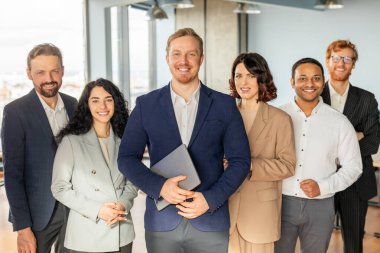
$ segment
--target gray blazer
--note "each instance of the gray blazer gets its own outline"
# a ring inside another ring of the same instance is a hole
[[[70,212],[67,225],[64,245],[69,249],[80,251],[94,251],[99,252],[118,251],[120,246],[124,246],[132,242],[135,236],[130,212],[127,216],[128,221],[122,221],[110,227],[104,221],[97,218],[98,213],[103,203],[108,202],[114,202],[118,201],[124,204],[125,208],[129,212],[133,204],[133,200],[137,195],[137,188],[120,173],[117,166],[117,157],[120,141],[119,137],[116,137],[111,128],[108,146],[110,161],[109,166],[104,157],[94,129],[92,128],[89,132],[83,135],[69,135],[64,137],[58,148],[55,158],[53,169],[53,176],[51,189],[54,197],[63,204],[70,208]]]

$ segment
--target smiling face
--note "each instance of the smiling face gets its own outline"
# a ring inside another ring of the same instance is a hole
[[[166,59],[172,75],[172,81],[174,84],[191,85],[198,85],[198,73],[201,65],[203,61],[203,56],[201,53],[199,42],[195,38],[191,36],[183,36],[175,39],[170,42],[170,45]]]
[[[295,74],[291,81],[292,86],[295,90],[296,96],[296,101],[299,106],[307,104],[316,105],[318,104],[320,94],[322,93],[324,85],[324,79],[323,74],[321,69],[318,65],[311,63],[305,63],[298,66],[295,70]]]
[[[329,57],[326,61],[326,65],[328,69],[330,75],[330,79],[332,82],[337,81],[341,81],[343,82],[348,81],[350,75],[355,66],[355,61],[353,61],[346,63],[344,62],[343,57],[348,57],[352,59],[354,59],[354,53],[352,49],[350,48],[345,48],[338,51],[332,51],[331,54],[332,57]],[[339,56],[340,58],[338,62],[334,62],[333,57],[334,56]]]
[[[88,105],[92,116],[93,118],[93,125],[95,126],[101,124],[109,124],[112,117],[114,113],[114,106],[115,108],[114,100],[111,94],[107,92],[104,88],[99,86],[95,86],[91,91],[88,101]]]
[[[64,73],[63,66],[61,66],[60,60],[57,56],[47,55],[39,55],[30,61],[30,67],[27,71],[28,78],[33,82],[36,92],[42,96],[48,98],[55,97],[57,94],[62,84],[62,78]]]
[[[257,101],[259,94],[259,87],[256,76],[250,73],[245,66],[244,63],[239,63],[236,67],[235,72],[234,81],[236,88],[237,93],[238,93],[242,100]]]

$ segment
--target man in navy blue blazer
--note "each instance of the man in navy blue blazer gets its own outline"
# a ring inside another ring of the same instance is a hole
[[[189,27],[177,31],[168,38],[166,59],[173,78],[167,86],[137,98],[136,105],[130,117],[120,146],[118,162],[120,171],[139,188],[147,194],[145,218],[145,236],[148,253],[211,252],[220,253],[227,252],[229,223],[228,199],[238,188],[250,170],[250,150],[242,119],[233,98],[213,90],[201,83],[198,76],[199,69],[203,61],[203,40]],[[145,147],[148,147],[151,165],[157,162],[183,143],[186,145],[201,180],[201,184],[191,192],[178,187],[178,183],[187,177],[181,175],[167,179],[152,172],[141,162]],[[172,204],[158,212],[154,202],[161,198]],[[223,164],[223,157],[228,158],[228,167],[224,171]]]
[[[1,133],[5,179],[5,188],[10,207],[10,220],[13,224],[13,230],[17,232],[17,242],[18,252],[33,253],[48,253],[55,241],[55,253],[68,252],[63,247],[63,238],[65,234],[66,218],[66,208],[54,199],[50,189],[51,185],[53,163],[57,145],[53,136],[65,126],[75,110],[77,102],[75,98],[58,92],[62,84],[62,78],[64,71],[61,52],[57,47],[51,44],[41,44],[36,46],[30,51],[27,61],[27,70],[28,78],[34,83],[34,88],[26,95],[6,105],[4,109],[2,129]]]

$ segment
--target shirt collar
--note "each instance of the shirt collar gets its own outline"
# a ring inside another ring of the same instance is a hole
[[[62,99],[59,93],[57,93],[58,97],[58,99],[57,104],[55,109],[53,109],[42,99],[41,95],[37,92],[36,92],[41,103],[45,111],[62,111],[60,110],[64,109],[64,104]]]
[[[347,97],[348,92],[349,88],[350,85],[348,84],[346,89],[344,93],[342,94],[344,95],[341,95],[338,93],[336,91],[333,86],[332,86],[330,81],[328,81],[328,85],[330,93],[330,97],[337,95],[339,96],[346,97]]]
[[[318,100],[319,100],[318,104],[316,106],[312,111],[311,115],[313,115],[317,113],[321,109],[322,105],[323,104],[324,104],[323,100],[321,96],[319,96]],[[297,112],[302,112],[304,115],[304,113],[301,109],[297,104],[295,101],[295,97],[292,102],[292,104],[294,108]]]
[[[195,99],[196,102],[199,102],[200,90],[201,84],[199,80],[199,84],[197,88],[191,95],[188,103]],[[172,102],[175,103],[176,100],[180,98],[184,99],[183,100],[185,99],[175,93],[172,87],[172,82],[170,82],[170,90]]]

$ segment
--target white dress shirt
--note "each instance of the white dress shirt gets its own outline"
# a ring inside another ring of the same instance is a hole
[[[40,100],[47,116],[50,125],[54,136],[56,136],[60,131],[62,129],[67,125],[69,119],[62,99],[58,92],[58,100],[55,109],[53,109],[39,96],[41,95],[37,93],[38,97]]]
[[[319,102],[308,118],[294,101],[281,107],[286,112],[291,116],[294,127],[297,161],[296,166],[295,175],[289,178],[283,180],[283,194],[303,198],[308,198],[300,188],[300,182],[307,179],[313,179],[318,183],[321,193],[316,199],[322,199],[333,196],[335,192],[344,190],[358,179],[362,172],[362,164],[359,145],[354,128],[346,117],[329,106],[323,103],[322,98],[319,98]],[[337,171],[336,161],[340,161],[341,168]]]
[[[331,107],[340,112],[343,113],[344,108],[347,98],[349,87],[349,85],[347,85],[347,87],[343,95],[341,95],[335,91],[334,87],[332,86],[330,82],[328,82],[329,89],[331,102]]]
[[[200,84],[196,90],[192,94],[187,102],[186,102],[184,98],[176,94],[172,88],[172,86],[170,83],[171,97],[175,113],[176,119],[183,144],[188,145],[193,131],[199,102]]]

